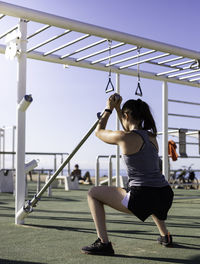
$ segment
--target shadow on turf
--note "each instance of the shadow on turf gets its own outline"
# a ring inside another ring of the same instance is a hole
[[[189,259],[170,258],[160,257],[149,257],[137,256],[133,256],[122,254],[116,254],[113,256],[110,257],[123,258],[129,258],[141,260],[145,260],[150,261],[150,260],[158,262],[172,263],[181,264],[199,264],[200,262],[200,255],[198,255],[194,256]]]
[[[10,260],[4,259],[0,259],[0,264],[46,264],[44,263],[36,262],[22,261]]]

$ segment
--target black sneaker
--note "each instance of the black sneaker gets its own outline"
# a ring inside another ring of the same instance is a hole
[[[99,255],[114,255],[114,252],[111,242],[106,243],[102,243],[100,238],[98,238],[94,243],[89,246],[86,246],[82,248],[82,253],[88,254]]]
[[[169,232],[167,235],[163,236],[159,236],[157,240],[158,242],[159,243],[167,247],[172,247],[173,246],[172,237]]]

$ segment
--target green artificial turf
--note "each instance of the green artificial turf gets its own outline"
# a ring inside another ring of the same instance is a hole
[[[167,264],[171,263],[200,264],[200,190],[175,190],[175,199],[167,221],[169,229],[173,236],[175,243],[174,248],[166,248],[156,243],[158,232],[151,218],[144,223],[138,220],[135,216],[126,215],[106,207],[107,217],[107,226],[110,239],[117,255],[111,257],[86,255],[81,253],[81,247],[88,245],[96,240],[96,235],[94,225],[87,205],[87,201],[86,197],[89,186],[81,186],[79,190],[66,192],[63,188],[53,189],[53,196],[50,198],[45,194],[34,211],[25,219],[25,225],[14,225],[14,198],[12,194],[0,193],[0,263],[6,264],[11,263],[36,264],[40,263],[57,264],[96,264],[117,263],[132,264],[153,264],[160,263]],[[29,183],[30,197],[31,199],[36,188],[35,183]],[[187,199],[176,199],[185,197]],[[188,199],[192,197],[196,199]]]

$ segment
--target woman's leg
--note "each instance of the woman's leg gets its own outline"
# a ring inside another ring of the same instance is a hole
[[[99,187],[93,187],[88,193],[88,202],[89,206],[95,225],[97,232],[98,237],[100,238],[103,243],[107,243],[108,239],[106,227],[105,215],[104,204],[109,206],[117,210],[125,213],[132,214],[126,207],[121,204],[121,202],[125,196],[126,195],[126,191],[124,189],[115,187],[101,186],[97,186]]]
[[[166,227],[165,221],[161,220],[160,220],[154,215],[152,215],[152,217],[156,225],[157,226],[161,236],[164,236],[168,234],[168,231]]]

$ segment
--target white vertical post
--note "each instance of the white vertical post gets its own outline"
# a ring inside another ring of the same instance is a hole
[[[54,158],[54,173],[57,169],[57,158],[55,153]]]
[[[20,111],[17,106],[17,135],[16,154],[16,186],[15,209],[15,224],[21,224],[25,223],[17,218],[17,212],[21,209],[24,204],[25,200],[25,165],[24,167],[25,161],[25,112]],[[27,21],[20,19],[18,27],[21,34],[20,41],[20,47],[21,49],[17,57],[18,61],[17,66],[18,64],[17,79],[17,105],[18,105],[25,95],[26,93],[26,60],[27,38]]]
[[[99,186],[99,156],[97,156],[96,161],[95,176],[95,186]]]
[[[162,141],[162,155],[163,159],[162,166],[162,172],[167,180],[168,180],[168,142],[168,85],[166,81],[163,82],[162,91],[162,130],[163,134]]]
[[[108,186],[112,186],[112,155],[110,155],[108,159]]]
[[[2,132],[1,134],[2,129],[0,127],[0,153],[2,151],[1,148],[1,140]],[[2,154],[0,154],[0,170],[1,168],[1,160]]]
[[[12,152],[14,153],[15,152],[15,132],[16,126],[13,126],[12,129]],[[12,156],[12,168],[14,171],[15,165],[15,154],[14,154]]]
[[[116,187],[120,187],[120,149],[118,145],[117,144],[116,151]],[[116,76],[116,91],[119,95],[120,93],[120,74],[117,73]],[[120,122],[118,117],[116,114],[116,130],[119,130],[120,128]]]
[[[3,152],[5,152],[5,128],[2,130],[3,134]],[[3,169],[5,169],[5,154],[3,154]]]

